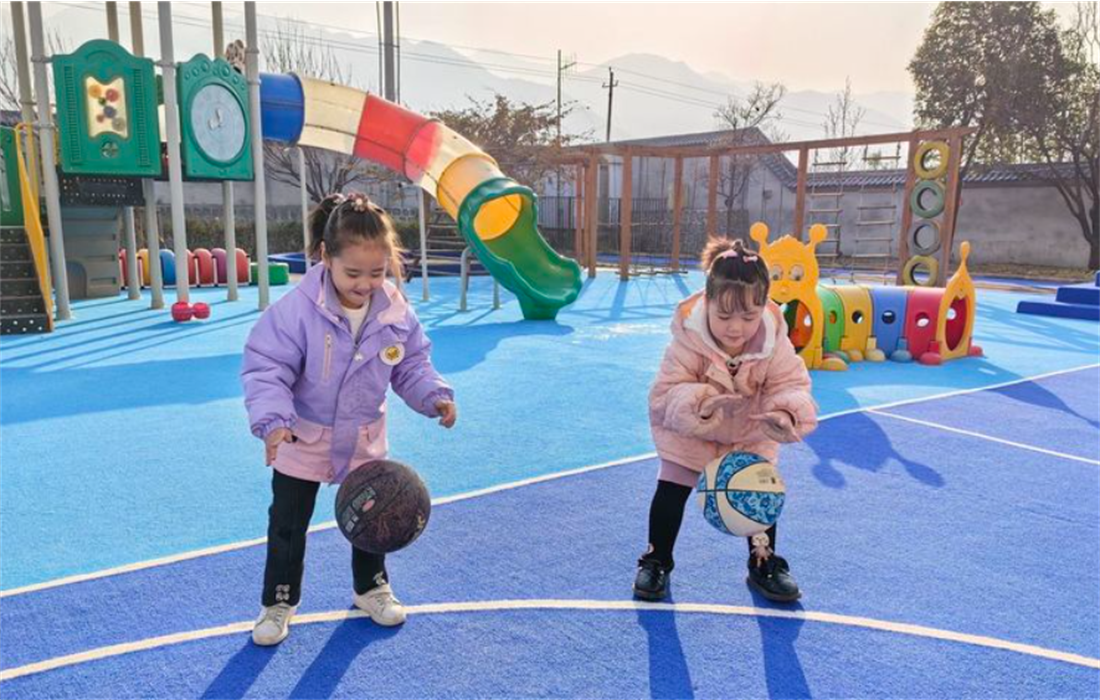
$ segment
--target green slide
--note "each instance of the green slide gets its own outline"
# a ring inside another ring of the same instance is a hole
[[[532,190],[508,178],[496,178],[480,184],[465,198],[459,209],[458,228],[481,262],[500,284],[517,296],[525,319],[532,320],[553,320],[561,307],[576,301],[581,288],[581,269],[577,262],[560,255],[551,248],[538,231],[536,197]],[[505,234],[486,241],[477,234],[474,223],[479,210],[487,202],[510,195],[520,195],[522,209],[512,226]]]

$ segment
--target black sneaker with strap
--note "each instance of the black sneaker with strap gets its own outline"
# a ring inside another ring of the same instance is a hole
[[[792,602],[800,598],[801,592],[796,581],[790,574],[790,568],[788,562],[783,558],[773,554],[761,562],[754,557],[750,557],[748,565],[749,571],[747,583],[767,599],[778,602]]]
[[[634,597],[651,602],[664,600],[668,595],[670,584],[671,567],[660,561],[643,557],[638,560],[638,568],[633,588]]]

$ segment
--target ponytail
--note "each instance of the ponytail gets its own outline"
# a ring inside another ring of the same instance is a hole
[[[310,238],[307,254],[310,260],[314,262],[319,262],[321,258],[322,243],[324,240],[328,222],[336,208],[340,205],[341,195],[328,195],[311,211],[307,222]]]

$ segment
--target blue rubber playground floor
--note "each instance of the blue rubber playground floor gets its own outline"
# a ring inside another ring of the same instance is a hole
[[[419,542],[390,558],[390,575],[411,616],[400,630],[379,629],[352,609],[349,546],[331,526],[333,490],[322,490],[309,543],[303,601],[290,638],[274,650],[253,647],[248,634],[258,609],[269,486],[260,443],[248,434],[237,375],[244,338],[256,318],[254,289],[226,304],[223,291],[197,290],[192,297],[213,303],[211,320],[182,325],[125,298],[78,303],[75,318],[51,335],[0,340],[0,698],[571,697],[736,698],[764,697],[1097,698],[1100,693],[1100,327],[1093,323],[1014,314],[1017,294],[980,290],[976,337],[987,356],[930,367],[886,363],[812,375],[824,422],[805,443],[786,448],[780,460],[789,495],[778,542],[805,592],[798,606],[776,606],[752,594],[744,583],[745,543],[718,535],[690,505],[677,551],[672,600],[664,604],[636,604],[629,595],[635,560],[645,543],[647,511],[656,469],[646,418],[646,395],[666,342],[672,305],[702,284],[701,277],[650,277],[621,283],[605,272],[554,323],[522,321],[514,298],[494,312],[489,279],[474,279],[469,312],[457,312],[456,280],[432,280],[432,301],[421,302],[419,280],[408,289],[435,345],[434,362],[456,387],[460,424],[449,432],[391,402],[391,452],[421,471],[436,498],[431,524]]]

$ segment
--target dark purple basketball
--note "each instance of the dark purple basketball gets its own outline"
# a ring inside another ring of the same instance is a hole
[[[384,554],[402,549],[417,539],[427,525],[431,510],[430,496],[426,486],[414,469],[404,464],[388,460],[378,460],[366,464],[354,470],[345,478],[336,495],[335,508],[336,521],[342,533],[356,548],[373,554]]]

